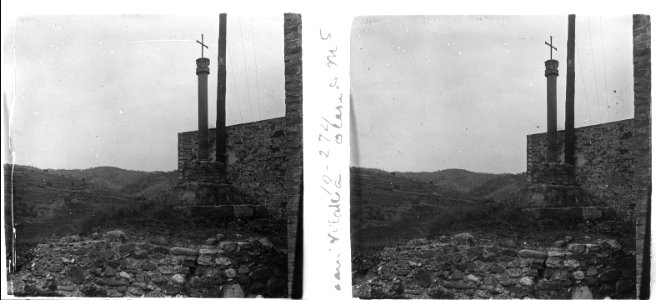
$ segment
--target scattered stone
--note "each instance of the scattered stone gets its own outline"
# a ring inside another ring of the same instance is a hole
[[[219,247],[224,250],[226,251],[233,252],[237,250],[237,243],[236,243],[232,241],[224,241],[219,243]]]
[[[215,260],[218,265],[222,265],[227,266],[231,264],[231,260],[225,257],[217,257],[216,260]]]
[[[570,243],[573,239],[573,237],[571,236],[565,236],[564,240],[566,243]]]
[[[547,253],[542,251],[531,250],[527,249],[523,249],[517,252],[520,257],[527,258],[545,258],[547,257]]]
[[[173,273],[173,268],[170,266],[159,266],[158,269],[161,274],[165,275],[169,275]]]
[[[62,243],[72,243],[81,241],[81,237],[78,235],[72,235],[68,236],[65,236],[61,238],[60,238],[59,242]]]
[[[241,265],[238,270],[238,273],[244,275],[244,274],[248,274],[250,270],[249,270],[248,266],[244,265]]]
[[[408,261],[408,265],[411,267],[421,267],[422,263],[420,261],[419,263],[412,261]]]
[[[207,255],[199,255],[197,259],[197,263],[200,265],[211,265],[212,260],[211,256]]]
[[[546,259],[545,263],[546,267],[551,268],[557,268],[561,266],[562,262],[560,258],[552,257],[550,257]]]
[[[432,277],[430,272],[424,269],[419,269],[415,275],[415,279],[417,280],[419,285],[424,288],[429,288],[432,283]]]
[[[532,286],[533,284],[533,280],[529,277],[527,276],[523,276],[525,277],[520,278],[519,283],[524,286]]]
[[[577,268],[580,266],[580,265],[578,261],[573,259],[568,259],[564,261],[563,265],[567,268],[572,268],[570,269]]]
[[[125,271],[121,271],[119,274],[119,277],[123,278],[128,279],[132,278],[132,276],[126,272]]]
[[[203,242],[207,245],[216,245],[218,243],[218,239],[216,238],[209,238]]]
[[[500,242],[501,247],[502,246],[508,248],[516,248],[517,246],[514,240],[512,239],[505,239]]]
[[[548,251],[547,254],[548,257],[562,257],[571,256],[572,254],[571,252],[567,251]]]
[[[472,234],[468,233],[460,233],[454,235],[454,238],[457,244],[473,245],[474,243],[474,237]]]
[[[451,277],[451,279],[454,280],[460,280],[464,278],[464,273],[461,271],[457,269],[456,269],[452,272]]]
[[[58,273],[62,271],[64,269],[64,265],[60,263],[52,263],[48,268],[49,271],[54,273]]]
[[[572,273],[572,277],[576,280],[582,280],[585,278],[585,274],[582,271],[578,270],[580,271],[576,271]]]
[[[119,230],[112,230],[114,231],[109,231],[105,234],[108,240],[118,242],[123,242],[127,241],[127,236],[123,231]]]
[[[554,242],[553,246],[555,247],[559,247],[560,248],[565,246],[566,244],[567,243],[563,240],[559,240],[555,242]]]
[[[515,284],[515,281],[511,279],[506,279],[508,280],[503,280],[499,282],[502,286],[510,286]]]
[[[61,258],[61,262],[65,264],[71,264],[75,263],[75,258],[73,257],[68,257],[64,256],[62,257]]]
[[[585,286],[578,286],[574,288],[571,294],[571,299],[594,299],[593,295],[591,291],[588,287],[584,285]]]
[[[583,253],[585,252],[587,247],[586,246],[585,244],[572,243],[567,246],[567,250],[572,252],[575,253]]]
[[[233,268],[229,268],[224,271],[226,276],[226,277],[230,278],[234,278],[237,274],[235,270]]]
[[[143,290],[137,287],[129,287],[128,290],[129,293],[136,296],[140,296],[144,294]]]
[[[157,267],[157,265],[153,263],[149,262],[142,264],[142,269],[146,271],[152,271],[156,269]]]
[[[172,281],[177,283],[179,284],[183,284],[185,281],[185,277],[181,274],[176,274],[171,277]]]
[[[67,273],[73,283],[77,284],[81,284],[84,281],[85,277],[85,273],[83,269],[76,265],[70,267]]]
[[[594,266],[590,266],[587,270],[586,272],[586,276],[590,277],[595,276],[599,273],[598,272],[597,270]]]
[[[116,275],[116,270],[111,267],[106,267],[103,273],[103,276],[108,277],[115,277]]]
[[[158,287],[167,295],[175,295],[179,293],[180,292],[180,288],[177,287],[177,286],[166,283],[162,283],[164,284],[159,284]]]
[[[481,279],[476,276],[472,274],[468,274],[466,277],[467,280],[470,281],[477,283],[480,281],[480,280]]]
[[[505,268],[502,266],[498,265],[494,265],[490,267],[490,272],[496,274],[501,274],[505,272]]]
[[[195,249],[180,247],[173,247],[168,251],[173,255],[177,255],[194,256],[198,255],[198,251],[199,250]]]
[[[225,298],[244,298],[245,296],[244,292],[241,286],[240,285],[235,283],[236,284],[227,285],[224,291],[223,296]]]
[[[474,287],[471,284],[463,282],[457,281],[445,281],[443,284],[443,286],[447,288],[460,289],[470,289]]]
[[[518,277],[522,275],[521,269],[517,268],[508,268],[510,269],[506,269],[506,273],[511,277]]]

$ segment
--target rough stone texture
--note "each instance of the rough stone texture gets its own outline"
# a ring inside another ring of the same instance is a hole
[[[638,198],[635,206],[637,263],[636,268],[638,279],[636,288],[639,292],[641,285],[644,242],[648,237],[646,229],[648,227],[650,194],[651,190],[651,30],[650,15],[633,15],[633,58],[634,80],[634,110],[635,126],[634,133],[635,139],[633,150],[635,156],[634,181],[634,192]]]
[[[302,135],[303,131],[302,124],[303,83],[302,50],[302,20],[300,14],[286,13],[284,17],[284,52],[285,74],[285,98],[286,110],[285,117],[286,163],[285,194],[287,198],[289,274],[288,281],[290,296],[299,298],[302,296],[300,271],[296,271],[295,265],[300,266],[302,261],[302,252],[296,252],[298,245],[302,240],[297,241],[297,237],[302,234],[302,215],[303,153]]]
[[[285,194],[285,150],[286,146],[285,133],[285,118],[276,118],[261,121],[230,126],[226,127],[227,143],[227,180],[234,189],[267,207],[271,214],[278,217],[283,217],[286,203]],[[178,178],[180,182],[185,182],[185,169],[193,160],[197,143],[197,131],[178,133],[178,165],[179,171]],[[210,159],[214,160],[216,147],[215,134],[215,128],[209,129]]]
[[[620,121],[578,128],[575,129],[576,138],[575,151],[576,165],[574,171],[576,182],[584,193],[588,194],[597,203],[614,208],[625,220],[634,220],[633,206],[637,203],[633,192],[634,184],[633,179],[635,175],[634,168],[635,164],[633,151],[634,143],[634,119]],[[527,176],[529,186],[537,186],[545,182],[541,172],[546,161],[546,151],[547,146],[546,133],[527,135]],[[559,154],[564,152],[564,131],[558,131]]]
[[[608,297],[615,299],[626,299],[635,298],[635,291],[626,287],[636,282],[633,270],[634,252],[616,247],[617,241],[605,238],[593,239],[584,236],[581,241],[572,240],[570,245],[580,251],[583,246],[585,251],[578,253],[568,251],[568,244],[559,247],[537,245],[522,249],[518,245],[508,248],[496,239],[479,238],[474,245],[459,243],[454,234],[450,239],[430,240],[420,245],[409,242],[404,245],[384,248],[376,257],[377,263],[371,266],[362,277],[355,277],[353,290],[355,298],[414,298],[456,298],[461,299],[483,298],[506,299],[527,297],[531,299],[568,299],[576,289],[578,297],[601,299]],[[408,268],[409,261],[422,267]]]
[[[153,298],[168,296],[179,297],[208,297],[217,298],[227,291],[233,297],[253,297],[260,296],[281,298],[287,296],[286,285],[271,284],[271,280],[285,283],[287,263],[286,249],[267,247],[261,244],[258,237],[233,236],[230,242],[247,246],[248,250],[235,249],[231,252],[223,251],[216,245],[209,246],[202,243],[194,244],[179,240],[166,247],[159,246],[142,239],[135,241],[130,238],[123,242],[113,241],[106,235],[95,239],[86,238],[75,242],[60,242],[37,245],[32,259],[19,271],[8,274],[8,294],[16,296],[111,297],[121,297],[142,296]],[[211,258],[204,264],[200,263],[202,255]],[[68,264],[59,264],[62,258],[75,262]],[[248,270],[259,270],[263,277]],[[238,277],[235,270],[244,270]]]

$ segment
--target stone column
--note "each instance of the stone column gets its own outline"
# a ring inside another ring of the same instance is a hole
[[[200,160],[208,160],[208,76],[210,72],[209,69],[210,59],[202,57],[196,60],[197,67],[196,72],[198,76],[198,153],[197,158]]]
[[[218,63],[218,73],[217,96],[217,108],[216,131],[216,156],[215,161],[225,163],[226,143],[226,112],[225,108],[226,104],[226,32],[227,15],[225,13],[221,13],[219,18]]]
[[[553,163],[557,161],[558,157],[557,132],[557,87],[558,65],[558,61],[553,59],[545,61],[545,76],[547,79],[547,126],[548,142],[547,161]]]
[[[574,110],[575,96],[575,15],[571,13],[568,17],[568,29],[567,52],[567,69],[566,80],[565,123],[565,139],[564,162],[573,166],[575,165],[575,114]]]

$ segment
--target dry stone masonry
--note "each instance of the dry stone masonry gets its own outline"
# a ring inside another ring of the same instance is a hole
[[[569,236],[565,236],[546,247],[536,245],[526,246],[512,239],[478,239],[470,233],[461,233],[449,237],[443,236],[436,240],[422,239],[411,240],[406,245],[385,248],[380,255],[380,263],[372,267],[362,280],[354,285],[354,296],[364,298],[436,298],[440,299],[459,298],[488,298],[503,299],[528,297],[533,298],[548,299],[635,298],[635,252],[626,249],[614,239],[590,239],[576,240]]]
[[[18,296],[113,297],[253,297],[257,296],[274,297],[285,297],[287,289],[287,260],[286,249],[277,249],[267,238],[230,236],[219,233],[200,244],[187,243],[183,241],[173,241],[165,237],[147,238],[132,237],[119,229],[101,235],[96,234],[84,239],[76,235],[61,238],[59,242],[39,245],[34,249],[33,258],[24,269],[9,275],[9,293]]]

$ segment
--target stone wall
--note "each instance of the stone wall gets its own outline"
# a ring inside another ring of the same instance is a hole
[[[635,160],[634,192],[637,198],[635,209],[636,223],[636,241],[638,282],[637,289],[640,293],[641,298],[648,298],[649,287],[645,285],[645,292],[641,291],[642,267],[644,262],[649,267],[649,252],[644,253],[645,245],[650,246],[644,241],[649,241],[649,226],[650,210],[649,205],[651,197],[651,60],[650,15],[633,15],[633,55],[634,77],[634,91],[635,141],[633,149]],[[646,284],[650,279],[645,276]],[[643,256],[647,258],[643,263]]]
[[[95,233],[91,237],[67,236],[54,243],[39,244],[35,247],[30,261],[16,273],[8,274],[8,294],[16,296],[111,297],[210,297],[214,298],[223,297],[235,298],[263,296],[280,298],[286,295],[286,255],[284,247],[277,248],[266,238],[236,236],[228,234],[216,234],[200,244],[181,239],[171,239],[166,236],[134,236],[119,230],[114,230],[102,235]]]
[[[227,181],[242,194],[249,196],[256,202],[265,205],[270,213],[278,217],[285,217],[285,207],[287,202],[285,197],[286,151],[287,143],[285,135],[286,131],[286,118],[276,118],[255,122],[235,125],[226,127],[227,169]],[[196,131],[178,133],[178,162],[179,172],[178,177],[181,182],[185,179],[182,171],[185,165],[195,158],[198,145]],[[215,129],[209,129],[208,133],[209,137],[210,159],[213,160],[215,155]]]
[[[576,164],[574,170],[575,177],[582,190],[593,198],[595,203],[610,206],[626,220],[633,220],[636,198],[634,190],[635,164],[633,149],[634,143],[634,118],[620,121],[578,128],[575,131],[576,140],[575,147],[575,154]],[[542,167],[546,161],[547,147],[547,133],[540,133],[527,136],[527,176],[529,186],[540,183]],[[558,131],[558,144],[561,162],[563,160],[564,146],[564,131]]]
[[[303,157],[302,152],[303,146],[302,121],[303,83],[302,60],[302,20],[300,14],[286,13],[284,17],[284,52],[285,74],[285,96],[286,112],[285,116],[286,144],[286,184],[288,227],[289,283],[290,296],[297,299],[302,297],[301,283],[302,273],[302,213]]]

